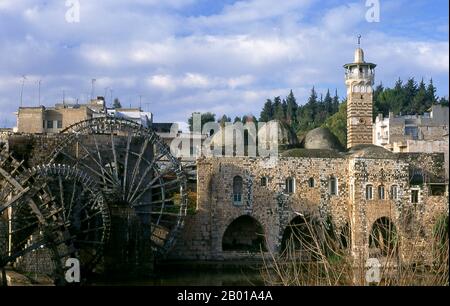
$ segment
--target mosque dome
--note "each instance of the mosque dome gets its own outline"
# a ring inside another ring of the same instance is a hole
[[[308,132],[305,136],[303,143],[304,149],[312,149],[331,150],[342,151],[342,147],[339,141],[336,136],[329,131],[329,129],[319,127]]]

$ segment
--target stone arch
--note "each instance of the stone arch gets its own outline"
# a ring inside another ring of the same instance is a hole
[[[254,217],[247,215],[242,215],[231,222],[226,229],[222,238],[222,251],[241,251],[258,252],[267,250],[264,230],[261,224]]]
[[[372,257],[398,257],[398,232],[397,228],[390,218],[386,217],[380,217],[372,224],[371,229],[369,236],[369,256]]]
[[[310,250],[314,248],[315,244],[314,239],[316,238],[314,226],[315,220],[309,216],[298,215],[291,220],[284,230],[283,235],[281,240],[280,251],[281,254],[286,254],[292,252],[294,252],[303,259],[308,260],[312,259]]]

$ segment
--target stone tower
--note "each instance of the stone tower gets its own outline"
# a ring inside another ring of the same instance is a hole
[[[347,89],[347,148],[351,148],[359,144],[372,144],[372,128],[373,96],[373,89],[375,70],[376,64],[364,62],[364,52],[360,47],[360,36],[358,39],[358,47],[355,51],[354,62],[344,65],[346,70],[345,77],[345,81]]]

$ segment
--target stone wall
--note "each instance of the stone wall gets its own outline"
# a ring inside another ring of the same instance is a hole
[[[388,219],[396,229],[401,240],[399,251],[402,260],[407,260],[413,243],[423,258],[429,258],[431,230],[439,216],[448,213],[447,194],[440,196],[430,196],[428,183],[421,186],[413,186],[419,190],[419,203],[411,203],[411,193],[410,176],[414,173],[411,169],[422,169],[428,173],[429,183],[443,176],[444,169],[442,164],[443,154],[394,154],[387,151],[381,154],[369,150],[370,154],[345,154],[340,158],[288,157],[280,158],[275,168],[265,168],[262,159],[248,158],[206,158],[198,161],[197,212],[185,220],[185,227],[169,257],[173,259],[218,260],[241,258],[242,254],[222,250],[222,244],[225,232],[233,221],[244,215],[251,217],[260,224],[264,231],[267,249],[274,253],[279,253],[283,235],[290,222],[299,214],[321,220],[330,217],[338,232],[348,224],[351,230],[351,247],[355,258],[369,256],[369,237],[377,220]],[[233,180],[234,176],[241,176],[243,181],[242,205],[236,205],[233,201]],[[286,178],[295,178],[295,192],[291,194],[284,192]],[[338,182],[338,195],[330,195],[330,177],[335,177]],[[369,183],[373,189],[373,199],[366,199],[366,188]],[[394,184],[397,188],[399,194],[396,198],[391,195],[391,188]],[[378,186],[384,187],[384,199],[378,196]],[[268,186],[261,186],[261,177],[268,177]],[[314,178],[315,186],[310,188],[309,178]]]
[[[222,250],[222,241],[224,233],[229,225],[240,216],[247,215],[255,219],[262,227],[264,231],[268,250],[272,252],[278,252],[280,248],[283,234],[289,224],[299,213],[323,220],[331,214],[334,222],[339,228],[349,222],[348,209],[348,186],[346,177],[348,170],[344,159],[334,158],[280,158],[275,168],[265,168],[261,159],[247,158],[210,158],[198,161],[198,208],[197,213],[186,220],[186,225],[171,255],[172,258],[201,259],[223,259],[226,254]],[[234,205],[233,200],[233,188],[232,184],[234,176],[242,176],[244,191],[242,197],[242,205]],[[284,192],[286,178],[295,178],[295,192],[291,194]],[[333,175],[338,181],[338,195],[330,195],[330,179]],[[268,177],[268,186],[261,186],[261,177]],[[315,186],[310,188],[308,183],[310,178],[314,178]]]

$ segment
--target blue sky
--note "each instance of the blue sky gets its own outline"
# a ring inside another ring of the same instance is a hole
[[[19,105],[22,75],[26,75],[23,99],[25,105],[38,105],[38,80],[41,80],[41,104],[49,106],[61,101],[64,92],[67,101],[85,102],[91,92],[91,79],[96,78],[96,96],[108,92],[108,104],[111,91],[126,106],[138,106],[142,94],[143,109],[153,111],[156,122],[183,121],[194,111],[211,111],[220,116],[225,113],[230,116],[249,114],[258,115],[265,99],[278,95],[285,96],[292,88],[300,104],[304,103],[313,85],[321,92],[337,89],[340,97],[345,97],[342,65],[352,60],[357,35],[361,34],[367,61],[378,63],[376,81],[391,87],[397,78],[433,78],[440,96],[448,96],[449,54],[448,25],[448,0],[380,0],[380,22],[368,22],[365,17],[367,11],[366,0],[343,1],[295,0],[107,0],[80,0],[80,23],[68,23],[65,18],[68,9],[64,0],[0,0],[0,126],[15,125],[14,113]]]

